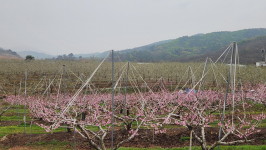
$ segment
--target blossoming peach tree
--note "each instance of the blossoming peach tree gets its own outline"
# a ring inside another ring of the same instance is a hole
[[[147,95],[141,96],[137,94],[131,94],[127,96],[126,105],[125,104],[124,95],[120,94],[115,96],[115,102],[114,125],[114,129],[111,124],[112,120],[112,113],[111,94],[95,94],[91,95],[83,95],[78,97],[75,102],[67,112],[62,115],[62,112],[72,97],[66,95],[54,96],[50,95],[50,97],[44,98],[45,97],[28,96],[26,102],[24,101],[24,97],[12,96],[9,97],[5,100],[13,104],[20,104],[27,105],[33,117],[42,120],[41,122],[37,122],[36,124],[44,128],[48,132],[65,125],[69,128],[72,128],[83,137],[88,140],[89,144],[96,149],[101,150],[105,150],[107,141],[109,143],[111,142],[105,138],[109,135],[109,138],[113,129],[115,132],[120,130],[124,130],[123,134],[118,136],[124,137],[114,141],[113,149],[117,149],[124,143],[135,137],[141,127],[151,127],[156,120],[155,117],[157,112],[153,108],[152,99],[146,100]],[[96,126],[99,129],[95,129]]]
[[[122,130],[124,131],[118,134],[121,138],[115,139],[113,149],[117,149],[123,144],[134,138],[138,133],[141,128],[151,128],[155,129],[156,133],[161,133],[165,132],[164,125],[167,124],[182,126],[186,127],[191,132],[191,141],[193,136],[204,150],[213,149],[218,145],[222,145],[249,142],[249,135],[260,131],[256,128],[265,117],[264,113],[254,115],[246,113],[254,106],[249,103],[249,101],[257,103],[265,100],[265,90],[257,89],[253,91],[242,92],[240,91],[233,94],[228,94],[225,102],[225,93],[214,91],[204,91],[185,93],[164,91],[156,92],[136,93],[128,94],[126,100],[123,94],[116,94],[114,101],[114,114],[112,114],[111,94],[100,94],[82,95],[78,96],[67,112],[63,113],[72,96],[60,95],[46,97],[28,96],[25,102],[25,97],[10,96],[5,100],[13,104],[20,104],[27,105],[33,117],[41,119],[43,122],[36,123],[47,131],[51,131],[61,126],[66,125],[86,139],[91,146],[98,150],[103,150],[110,146],[110,139],[112,132],[116,133]],[[206,136],[206,129],[215,123],[220,129],[219,137],[212,143],[208,142]],[[234,98],[235,109],[232,111],[232,102]],[[223,116],[222,112],[225,105],[226,110]],[[235,136],[234,140],[230,140],[229,136]]]
[[[172,110],[165,119],[163,123],[166,124],[173,124],[180,125],[186,127],[190,132],[192,141],[192,134],[204,150],[210,150],[214,149],[218,145],[227,145],[246,142],[249,142],[253,139],[247,139],[251,134],[261,131],[256,128],[262,120],[266,118],[265,114],[250,115],[245,112],[246,111],[253,106],[247,103],[247,99],[241,93],[229,94],[225,103],[225,107],[227,108],[227,111],[223,117],[222,113],[224,101],[224,94],[219,92],[211,91],[201,91],[196,93],[180,93],[175,100],[176,106],[172,104]],[[210,143],[206,138],[206,128],[210,126],[212,123],[216,123],[220,128],[219,138],[218,136],[214,143]],[[235,110],[230,109],[232,104],[233,97],[236,102],[235,105]],[[236,137],[234,140],[229,141],[228,137],[232,135]],[[246,95],[251,95],[250,92]]]

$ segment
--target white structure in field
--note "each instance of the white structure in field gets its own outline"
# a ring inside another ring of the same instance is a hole
[[[256,62],[256,66],[258,67],[262,66],[266,66],[266,62],[264,61],[260,61],[262,62]]]
[[[256,62],[256,66],[258,67],[263,66],[261,67],[266,66],[266,53],[265,49],[263,49],[261,50],[262,54],[262,61],[258,62]]]

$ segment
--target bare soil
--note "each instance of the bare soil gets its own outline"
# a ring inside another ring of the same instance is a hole
[[[92,149],[87,141],[76,133],[70,132],[71,133],[63,132],[56,132],[58,133],[36,134],[12,134],[5,137],[0,142],[0,147],[2,146],[12,148],[21,147],[29,145],[34,145],[34,143],[43,142],[47,142],[48,143],[52,141],[57,141],[69,143],[67,147],[71,149],[77,148],[75,149]],[[139,135],[130,141],[124,144],[123,147],[161,147],[165,148],[189,146],[189,131],[184,128],[178,128],[176,129],[168,129],[166,133],[160,134],[153,134],[153,130],[145,130],[147,129],[140,130]],[[244,143],[242,144],[257,145],[266,145],[266,128],[262,128],[260,132],[250,136],[249,139],[254,139],[254,141],[250,143]],[[212,143],[218,139],[218,128],[207,128],[207,142]],[[126,136],[124,131],[120,130],[114,132],[115,138],[115,142],[119,141]],[[111,146],[110,145],[110,135],[107,135],[106,139],[107,147]],[[233,136],[228,137],[228,141],[239,138]],[[193,146],[200,144],[193,139]]]

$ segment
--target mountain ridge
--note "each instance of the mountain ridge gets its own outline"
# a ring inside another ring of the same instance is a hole
[[[0,58],[3,59],[21,59],[21,57],[15,52],[11,50],[10,49],[6,50],[0,47]]]
[[[239,42],[253,38],[261,36],[266,36],[266,28],[256,28],[254,29],[247,29],[235,31],[222,31],[203,34],[198,34],[190,36],[185,36],[175,39],[169,41],[165,43],[157,45],[150,44],[150,46],[146,46],[130,49],[119,51],[117,52],[122,60],[135,61],[145,62],[162,61],[186,61],[190,58],[197,56],[202,55],[202,56],[209,52],[218,51],[224,48],[234,41]]]
[[[142,46],[137,47],[129,49],[120,50],[115,52],[120,61],[150,62],[171,61],[187,62],[194,61],[204,61],[206,57],[215,57],[219,54],[231,43],[235,41],[239,43],[241,49],[246,49],[241,52],[249,54],[252,58],[244,54],[242,55],[250,59],[244,59],[243,63],[253,63],[259,58],[253,54],[251,45],[258,48],[254,43],[261,46],[266,46],[262,44],[258,44],[257,41],[259,41],[262,43],[266,43],[263,37],[266,36],[266,28],[254,28],[252,29],[246,29],[234,31],[222,31],[207,33],[200,33],[190,36],[184,36],[174,39],[163,40]],[[102,52],[85,54],[74,54],[74,57],[81,58],[102,58],[107,56],[110,51],[106,51]],[[17,52],[25,57],[27,55],[32,55],[38,59],[42,59],[46,58],[51,59],[56,59],[56,56],[46,54],[38,52],[30,51],[32,52],[22,55],[21,52]],[[248,44],[242,45],[244,41],[248,41]],[[260,40],[259,36],[264,40]],[[41,55],[43,56],[37,56],[37,54]]]

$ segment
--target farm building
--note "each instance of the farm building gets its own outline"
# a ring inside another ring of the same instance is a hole
[[[266,53],[265,49],[263,49],[261,50],[262,54],[262,61],[258,62],[256,62],[256,65],[257,67],[261,67],[266,66]]]
[[[262,62],[256,62],[256,65],[257,67],[266,66],[266,62],[264,61],[260,61]]]

